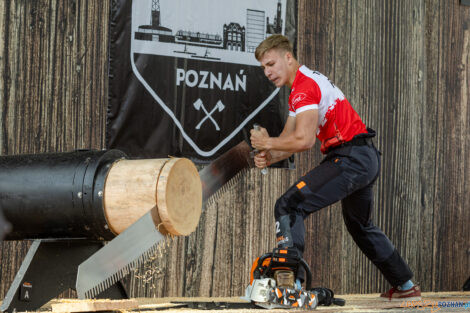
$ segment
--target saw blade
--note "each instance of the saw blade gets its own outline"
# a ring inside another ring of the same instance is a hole
[[[251,148],[244,140],[223,154],[199,171],[199,175],[203,186],[203,201],[205,201],[211,197],[215,193],[225,184],[243,169],[254,165],[250,155]]]
[[[147,260],[155,252],[159,243],[164,237],[156,228],[149,211],[136,222],[81,264],[78,269],[76,285],[77,295],[81,299],[94,297],[102,292],[130,273],[133,269]],[[204,202],[243,169],[250,166],[250,147],[244,140],[226,152],[199,172],[203,190],[203,198]]]
[[[79,299],[93,298],[108,288],[127,275],[136,267],[143,263],[154,253],[158,246],[158,244],[164,237],[156,228],[151,215],[150,210],[118,236],[111,241],[85,261],[79,265],[77,274],[76,289]]]

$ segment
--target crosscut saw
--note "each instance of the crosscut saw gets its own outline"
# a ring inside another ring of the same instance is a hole
[[[76,288],[79,299],[93,298],[130,273],[133,269],[147,260],[157,249],[159,242],[165,237],[157,228],[160,221],[157,211],[152,209],[84,262],[79,265],[77,275]],[[240,171],[252,165],[250,158],[250,147],[246,142],[242,141],[198,172],[202,183],[203,203],[205,202]]]

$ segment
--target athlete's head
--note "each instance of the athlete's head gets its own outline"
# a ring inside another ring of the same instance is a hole
[[[295,74],[299,66],[298,63],[293,54],[293,49],[291,44],[287,37],[279,34],[275,34],[262,41],[256,49],[255,54],[256,59],[260,62],[266,76],[270,80],[278,87],[285,85],[291,86],[295,77]]]

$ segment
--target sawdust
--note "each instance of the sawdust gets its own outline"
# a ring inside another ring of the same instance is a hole
[[[143,288],[147,288],[151,290],[156,288],[154,281],[159,279],[163,277],[165,274],[164,268],[163,270],[158,263],[159,260],[162,260],[162,257],[167,254],[171,245],[175,238],[175,236],[169,234],[161,241],[157,247],[149,257],[139,266],[134,269],[132,273],[137,284],[138,284]]]

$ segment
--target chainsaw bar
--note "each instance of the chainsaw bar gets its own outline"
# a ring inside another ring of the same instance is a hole
[[[214,301],[173,301],[170,303],[191,309],[204,310],[222,310],[226,309],[230,310],[237,309],[257,309],[261,308],[255,305],[257,304],[250,302],[236,302]]]

